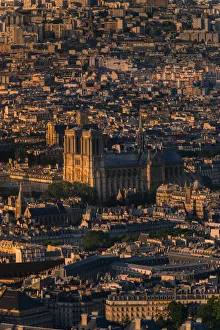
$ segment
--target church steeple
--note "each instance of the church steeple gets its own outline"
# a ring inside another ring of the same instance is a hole
[[[89,21],[88,28],[88,37],[92,38],[93,36],[94,38],[94,34],[93,19],[94,19],[92,10],[90,8],[89,11],[88,16]]]
[[[16,200],[15,211],[15,215],[17,219],[21,217],[22,216],[24,211],[25,211],[25,200],[23,194],[22,183],[20,183],[19,193],[18,196]]]
[[[144,151],[145,144],[144,133],[143,129],[142,118],[141,113],[139,116],[139,125],[138,130],[136,136],[137,147],[139,155],[141,155]]]
[[[141,113],[139,116],[139,126],[138,130],[141,131],[143,131],[142,118]]]

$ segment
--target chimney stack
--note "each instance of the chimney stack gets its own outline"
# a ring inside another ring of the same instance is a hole
[[[88,324],[88,314],[84,313],[82,314],[81,315],[81,326],[87,326]]]
[[[94,311],[90,314],[94,317],[98,317],[99,316],[99,312],[98,311]]]
[[[141,330],[141,318],[136,318],[135,321],[135,330]]]
[[[192,330],[192,321],[189,320],[185,322],[185,329],[188,330]]]
[[[200,323],[201,325],[202,321],[202,318],[197,318],[196,321],[196,323]]]

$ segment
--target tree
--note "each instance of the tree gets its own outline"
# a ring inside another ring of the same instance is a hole
[[[19,150],[18,157],[18,158],[23,159],[27,158],[28,156],[27,152],[23,150],[21,150],[20,152]]]
[[[201,305],[199,308],[198,313],[198,317],[201,317],[206,328],[212,330],[216,330],[220,329],[220,302],[217,298],[213,296],[213,297],[209,299],[206,305]]]
[[[50,184],[48,187],[48,189],[43,193],[42,197],[46,199],[55,199],[66,198],[71,196],[71,183],[63,181],[61,181],[59,182]]]
[[[41,197],[44,199],[57,199],[73,197],[81,197],[83,201],[93,205],[99,203],[99,200],[98,195],[96,190],[88,185],[83,183],[77,182],[70,183],[65,181],[61,181],[59,182],[50,184],[47,189],[43,194]]]
[[[174,327],[175,328],[179,328],[184,322],[186,318],[187,314],[186,307],[185,309],[184,305],[179,302],[172,301],[169,305],[168,307],[169,317]]]
[[[156,322],[156,325],[162,329],[173,330],[175,330],[175,327],[173,325],[171,320],[169,319],[165,320],[161,315]]]
[[[158,230],[155,232],[151,232],[150,235],[151,237],[160,239],[164,238],[168,238],[168,236],[173,236],[184,235],[184,237],[188,237],[192,236],[194,232],[193,230],[178,228],[174,228],[170,229],[171,228],[167,229]],[[201,237],[201,234],[200,235]]]
[[[99,248],[107,248],[111,246],[112,244],[112,242],[108,233],[104,233],[103,231],[90,231],[92,230],[88,231],[87,232],[84,236],[82,242],[84,249],[88,251],[93,251]]]

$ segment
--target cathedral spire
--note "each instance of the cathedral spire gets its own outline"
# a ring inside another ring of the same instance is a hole
[[[21,184],[20,182],[19,192],[17,200],[21,203],[24,201],[23,192],[22,182]]]
[[[16,198],[16,203],[15,212],[16,218],[20,218],[23,214],[25,207],[25,200],[23,194],[22,183],[20,183],[19,193],[17,199]]]
[[[141,113],[139,116],[139,126],[138,130],[141,131],[143,131],[142,118]]]
[[[142,122],[142,117],[140,113],[139,118],[139,125],[138,130],[136,135],[136,139],[138,151],[139,155],[141,156],[144,151],[145,143],[143,127]]]
[[[93,13],[91,9],[89,9],[88,17],[89,21],[88,28],[88,37],[92,38],[93,36],[94,38],[94,34],[93,19]]]

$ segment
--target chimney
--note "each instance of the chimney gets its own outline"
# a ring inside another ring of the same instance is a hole
[[[202,323],[202,318],[197,318],[196,321],[196,323]]]
[[[81,315],[81,326],[87,326],[88,322],[88,314],[84,313],[82,314]]]
[[[185,329],[188,330],[192,330],[192,321],[189,321],[189,320],[185,322]]]
[[[141,318],[135,318],[135,330],[141,330]]]
[[[99,316],[99,312],[97,311],[92,311],[91,315],[94,317],[98,317]]]
[[[25,328],[21,325],[19,325],[18,327],[17,325],[17,330],[23,330]]]

